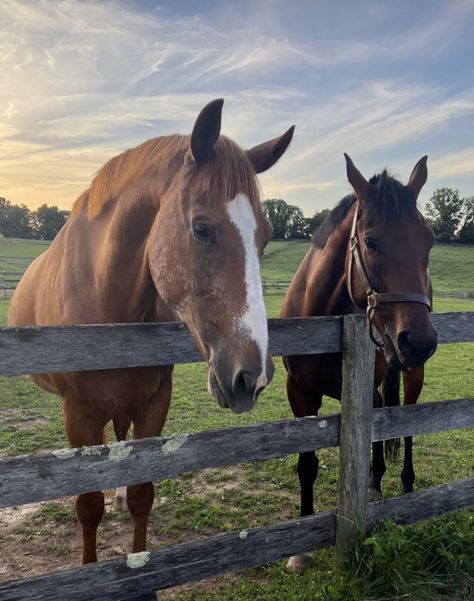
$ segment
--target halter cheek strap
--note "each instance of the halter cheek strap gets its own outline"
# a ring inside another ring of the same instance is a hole
[[[355,264],[359,275],[365,288],[367,299],[366,311],[370,326],[370,336],[375,345],[381,350],[384,345],[377,340],[375,336],[373,321],[377,306],[382,303],[407,302],[415,302],[426,305],[431,312],[431,303],[429,298],[425,295],[410,292],[402,293],[379,293],[372,287],[365,267],[363,263],[357,233],[358,205],[356,204],[351,230],[349,244],[349,256],[347,280],[348,293],[353,304],[362,309],[364,309],[355,299],[353,293],[353,265]]]

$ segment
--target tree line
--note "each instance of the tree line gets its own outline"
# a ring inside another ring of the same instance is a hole
[[[447,188],[440,188],[435,191],[425,207],[425,215],[426,221],[433,231],[436,242],[457,242],[467,244],[474,244],[474,197],[461,198],[458,190]],[[306,218],[299,207],[287,203],[282,199],[268,199],[263,202],[263,211],[272,223],[273,229],[273,239],[309,239],[314,231],[324,220],[330,211],[326,209],[315,212],[312,217]]]
[[[46,240],[53,240],[61,228],[66,222],[69,215],[69,211],[60,210],[57,206],[50,206],[43,204],[34,211],[30,210],[25,204],[17,205],[13,204],[5,198],[0,197],[0,235],[9,238],[16,238]]]
[[[431,226],[437,242],[457,242],[467,244],[474,244],[474,196],[461,198],[458,190],[443,187],[435,190],[425,208],[426,221]],[[52,240],[67,220],[70,212],[45,204],[32,211],[25,205],[16,205],[0,196],[0,236],[33,239]],[[263,211],[273,225],[273,239],[309,239],[314,231],[324,220],[330,211],[326,209],[315,212],[312,217],[305,217],[301,209],[294,205],[288,204],[284,199],[268,199],[263,202]]]

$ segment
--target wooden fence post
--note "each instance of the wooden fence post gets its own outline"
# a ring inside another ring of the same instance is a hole
[[[340,448],[340,470],[337,515],[336,542],[336,557],[339,565],[351,557],[358,534],[366,527],[369,479],[372,417],[373,397],[373,383],[375,348],[369,338],[367,321],[364,315],[348,315],[344,317],[343,336],[342,390],[341,405]]]

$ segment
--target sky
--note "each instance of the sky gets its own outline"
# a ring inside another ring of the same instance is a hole
[[[68,210],[78,195],[87,188],[95,172],[111,157],[154,136],[191,132],[197,114],[208,101],[222,96],[225,100],[222,131],[246,149],[283,133],[292,124],[297,125],[294,139],[284,158],[260,178],[263,198],[281,198],[302,208],[306,216],[333,205],[350,191],[346,178],[343,152],[347,152],[367,178],[386,167],[405,183],[418,159],[428,154],[429,180],[420,197],[422,205],[439,186],[458,188],[462,196],[474,196],[474,0],[338,0],[174,0],[166,3],[153,0],[1,0],[0,9],[0,194],[14,203],[24,203],[33,209],[45,202]]]

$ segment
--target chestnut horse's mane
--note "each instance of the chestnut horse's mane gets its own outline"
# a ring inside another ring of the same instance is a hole
[[[151,139],[110,159],[96,174],[88,190],[79,196],[73,206],[72,213],[78,213],[87,203],[89,219],[97,216],[110,199],[119,197],[121,192],[134,181],[137,187],[142,186],[142,190],[138,189],[134,192],[137,198],[147,193],[151,178],[139,177],[144,174],[157,175],[173,170],[177,171],[183,164],[190,145],[190,136],[171,135]],[[221,135],[214,146],[212,158],[205,164],[194,168],[199,169],[199,176],[196,180],[197,193],[206,189],[209,198],[221,202],[234,198],[240,192],[246,193],[253,205],[259,202],[259,192],[254,170],[244,151],[235,142]]]
[[[374,186],[375,194],[369,196],[364,202],[364,210],[368,211],[368,217],[379,222],[385,223],[391,219],[406,216],[412,216],[417,213],[416,202],[413,202],[413,197],[407,188],[385,170],[380,174],[374,175],[368,182]],[[314,232],[312,236],[312,244],[318,248],[323,248],[331,234],[345,218],[356,201],[356,194],[350,194],[342,199]]]

